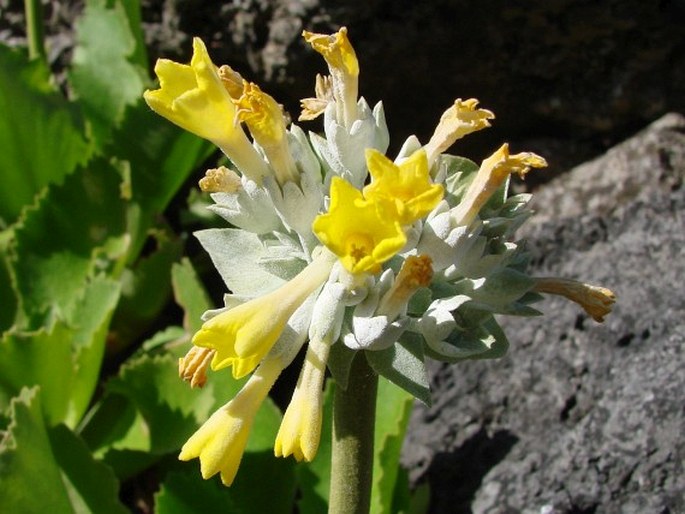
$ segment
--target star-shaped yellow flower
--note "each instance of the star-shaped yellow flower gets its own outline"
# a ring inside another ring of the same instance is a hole
[[[343,179],[335,176],[331,183],[331,198],[329,212],[316,217],[312,226],[314,232],[322,243],[338,256],[345,268],[353,274],[366,273],[377,273],[383,263],[400,251],[407,241],[401,224],[392,211],[385,212],[381,204],[363,199],[361,192]]]
[[[375,149],[366,149],[366,161],[373,181],[363,189],[365,199],[389,203],[397,212],[398,219],[403,225],[410,224],[426,215],[439,203],[443,196],[443,186],[439,184],[433,184],[430,179],[427,157],[425,150],[421,149],[415,152],[407,159],[397,165]]]

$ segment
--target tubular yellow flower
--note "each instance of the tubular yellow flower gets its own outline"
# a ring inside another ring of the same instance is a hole
[[[357,118],[357,104],[359,67],[355,52],[348,39],[346,27],[341,27],[338,32],[330,35],[320,34],[304,31],[302,35],[307,43],[323,56],[328,65],[332,80],[333,92],[336,103],[336,119],[348,129]]]
[[[274,452],[277,457],[286,457],[292,454],[297,461],[310,461],[315,457],[320,441],[323,402],[322,389],[330,347],[330,341],[311,340],[309,345],[304,364],[290,403],[285,413],[275,441]]]
[[[281,185],[289,181],[297,182],[299,177],[296,165],[289,150],[288,144],[285,118],[281,106],[269,95],[263,92],[256,84],[244,82],[243,93],[236,101],[238,119],[246,124],[255,141],[262,147],[276,175],[277,180]]]
[[[374,149],[366,149],[366,162],[372,178],[372,182],[362,190],[365,198],[376,202],[389,202],[397,212],[398,219],[403,225],[410,224],[428,214],[441,200],[443,196],[443,185],[431,183],[426,152],[422,149],[415,152],[408,158],[398,165]]]
[[[460,99],[455,100],[455,104],[444,112],[435,131],[428,144],[424,147],[427,153],[429,164],[432,165],[438,155],[442,153],[446,150],[457,140],[473,132],[486,128],[490,126],[489,120],[495,117],[491,111],[484,109],[478,109],[478,100],[472,98],[464,101]]]
[[[312,292],[318,288],[328,277],[335,259],[329,252],[323,251],[307,267],[291,280],[272,292],[235,307],[208,320],[194,336],[193,343],[197,346],[214,349],[216,353],[211,363],[212,369],[216,370],[231,366],[234,378],[240,378],[251,372],[270,350],[284,329],[286,324],[294,312]]]
[[[537,292],[553,294],[563,296],[572,301],[578,304],[597,322],[603,322],[605,316],[611,312],[613,304],[616,299],[615,294],[609,289],[580,282],[573,280],[561,278],[546,278],[536,278],[536,283],[532,290]]]
[[[283,368],[282,363],[277,359],[263,362],[236,396],[229,402],[218,410],[197,430],[183,446],[178,458],[184,462],[199,457],[202,477],[207,479],[219,472],[224,485],[231,485],[235,477],[242,458],[255,415],[266,396]]]
[[[160,82],[160,89],[145,91],[144,97],[149,106],[156,112],[182,128],[214,143],[231,159],[243,174],[259,183],[262,177],[268,173],[268,168],[235,120],[235,109],[229,93],[223,84],[203,42],[198,38],[193,38],[193,54],[190,65],[184,65],[165,59],[159,59],[154,68]]]
[[[321,242],[337,255],[345,268],[352,274],[369,273],[376,273],[380,270],[381,264],[389,259],[402,249],[406,242],[406,237],[399,221],[393,217],[394,212],[383,212],[380,204],[364,200],[361,192],[343,179],[334,176],[331,183],[331,195],[329,212],[316,217],[312,225],[312,229]]]
[[[510,155],[508,144],[505,143],[491,156],[483,161],[477,174],[459,205],[452,209],[452,219],[456,225],[470,225],[480,210],[492,195],[504,182],[511,173],[518,173],[522,179],[531,167],[539,168],[548,166],[545,159],[531,152],[526,152]]]

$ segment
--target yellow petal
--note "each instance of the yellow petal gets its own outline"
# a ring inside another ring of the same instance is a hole
[[[490,126],[489,120],[494,118],[494,114],[489,110],[477,108],[478,104],[478,100],[472,98],[465,101],[457,99],[453,105],[444,112],[436,129],[428,144],[425,147],[428,157],[429,164],[432,164],[437,156],[449,148],[454,142],[468,134]]]
[[[378,273],[383,263],[400,251],[406,242],[406,237],[399,221],[392,211],[385,212],[380,204],[364,200],[361,192],[340,177],[333,177],[331,184],[331,196],[329,212],[316,217],[311,227],[319,240],[338,256],[344,267],[351,273]]]
[[[205,480],[220,472],[222,482],[226,485],[231,485],[238,470],[256,413],[283,368],[279,360],[265,361],[236,396],[229,402],[218,410],[195,432],[183,446],[178,458],[183,461],[200,458],[201,474]]]
[[[516,173],[522,178],[532,167],[539,168],[548,166],[545,159],[531,152],[524,152],[512,155],[509,152],[509,145],[505,143],[488,158],[483,161],[477,174],[459,205],[451,210],[453,220],[456,225],[470,225],[482,207],[506,180],[510,174]]]
[[[402,224],[410,224],[428,214],[439,203],[443,196],[443,186],[439,184],[433,184],[430,179],[426,152],[422,149],[415,152],[408,158],[398,165],[393,162],[375,149],[366,149],[366,160],[373,181],[362,190],[365,198],[378,202],[384,201],[396,207],[398,218]]]
[[[281,287],[263,296],[249,301],[220,314],[205,322],[193,339],[194,345],[216,350],[211,366],[215,370],[231,366],[234,378],[240,378],[251,372],[270,350],[281,334],[290,317],[309,295],[327,279],[333,264],[333,258],[327,253],[322,253],[299,274]]]

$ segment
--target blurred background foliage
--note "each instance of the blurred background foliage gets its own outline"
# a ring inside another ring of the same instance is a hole
[[[309,466],[273,457],[272,445],[282,414],[275,401],[266,402],[260,411],[237,480],[229,490],[216,480],[202,481],[196,462],[182,463],[175,459],[182,444],[214,410],[229,400],[242,385],[227,373],[211,374],[206,388],[192,390],[177,377],[177,358],[186,352],[203,311],[213,306],[225,289],[192,242],[191,231],[216,222],[202,210],[203,200],[193,185],[205,168],[215,165],[218,158],[210,144],[182,131],[151,112],[142,99],[144,89],[154,86],[143,41],[138,0],[88,0],[75,26],[76,44],[64,76],[57,79],[47,64],[41,38],[40,1],[26,6],[38,9],[33,26],[29,15],[29,47],[0,45],[0,172],[4,182],[0,194],[0,501],[3,512],[97,513],[148,512],[171,514],[202,512],[260,513],[319,512],[325,511],[329,473],[330,433],[325,429],[319,457]],[[412,403],[407,394],[382,382],[373,512],[396,512],[411,508],[405,473],[399,469],[399,454]]]

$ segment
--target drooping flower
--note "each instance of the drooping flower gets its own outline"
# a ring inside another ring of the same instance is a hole
[[[230,158],[244,175],[257,182],[261,182],[261,178],[269,173],[266,164],[252,145],[236,120],[236,110],[229,93],[224,86],[203,42],[198,38],[193,38],[193,54],[190,65],[185,65],[164,59],[159,59],[154,68],[160,82],[160,89],[145,91],[144,97],[149,106],[156,112],[182,128],[214,143]]]
[[[609,289],[569,279],[553,277],[546,277],[542,278],[536,278],[533,290],[540,293],[545,293],[563,296],[581,306],[585,311],[589,315],[597,322],[603,322],[606,315],[610,313],[616,298],[615,294]]]
[[[454,225],[470,225],[483,206],[512,173],[517,173],[522,179],[531,168],[539,168],[548,166],[545,159],[531,152],[524,152],[512,155],[509,152],[508,144],[504,143],[495,153],[483,161],[477,174],[460,203],[450,211]]]
[[[406,237],[399,220],[393,217],[394,211],[384,212],[381,205],[364,199],[360,191],[341,178],[333,177],[331,184],[331,195],[329,211],[316,217],[312,226],[314,232],[322,243],[338,256],[345,269],[353,274],[368,273],[378,273],[382,264],[400,251],[406,242]]]
[[[311,461],[316,454],[320,441],[323,399],[322,390],[328,356],[331,342],[327,340],[312,339],[309,344],[303,367],[290,403],[285,413],[275,441],[274,450],[276,456],[285,457],[292,455],[299,461]]]
[[[283,368],[283,363],[277,359],[263,362],[236,396],[212,415],[190,438],[181,449],[179,459],[185,461],[199,457],[202,477],[207,479],[219,472],[224,485],[231,485],[239,467],[251,429],[255,415]]]
[[[217,370],[231,366],[234,378],[240,378],[252,372],[278,339],[290,317],[309,295],[317,289],[327,279],[334,261],[329,252],[322,252],[308,266],[292,279],[274,291],[228,310],[206,321],[193,338],[193,345],[217,350],[212,361],[212,369]]]
[[[429,165],[432,165],[438,155],[442,153],[450,147],[454,142],[468,134],[489,127],[490,125],[489,120],[495,117],[491,111],[477,108],[478,104],[478,100],[472,98],[464,101],[457,99],[453,105],[443,113],[437,127],[428,144],[424,147],[427,153]]]
[[[256,84],[245,82],[242,94],[236,101],[238,118],[246,124],[254,139],[264,151],[270,164],[274,171],[278,182],[282,185],[289,181],[297,183],[299,174],[294,160],[289,149],[288,144],[285,118],[281,106],[269,95],[263,92]]]
[[[341,27],[338,32],[330,35],[326,34],[319,34],[303,31],[304,40],[324,57],[328,65],[331,76],[333,94],[336,104],[336,120],[349,129],[357,118],[357,104],[359,67],[355,51],[349,41],[346,27]]]
[[[418,150],[398,165],[376,150],[367,148],[366,153],[367,163],[372,180],[370,184],[364,187],[363,192],[365,198],[377,202],[385,202],[397,211],[397,217],[403,225],[410,224],[426,215],[439,203],[443,196],[443,186],[439,184],[433,184],[430,179],[428,164],[426,153],[423,149]]]

